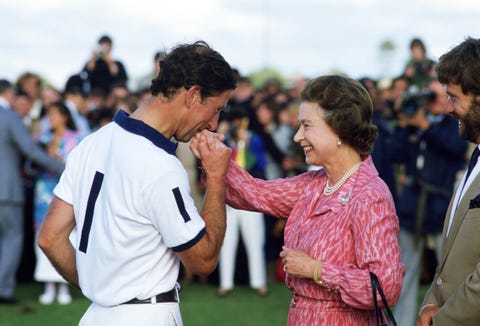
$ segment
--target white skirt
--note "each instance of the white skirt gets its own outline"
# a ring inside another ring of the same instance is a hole
[[[38,245],[38,237],[40,228],[36,230],[34,248],[35,246],[36,264],[34,274],[34,279],[39,282],[53,282],[68,283],[56,270],[50,262],[46,255],[43,252]],[[76,243],[76,239],[77,235],[76,228],[71,233],[69,237],[70,241],[72,244]]]

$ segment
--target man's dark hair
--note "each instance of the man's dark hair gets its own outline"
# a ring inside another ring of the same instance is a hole
[[[177,46],[160,61],[160,74],[153,80],[150,88],[152,95],[157,96],[159,93],[169,99],[182,87],[186,89],[196,85],[200,88],[202,99],[209,97],[214,96],[236,87],[236,81],[231,67],[219,53],[211,48],[205,41],[198,41],[192,44],[182,44]]]
[[[155,52],[154,57],[154,61],[159,61],[164,58],[165,58],[166,54],[167,53],[163,50],[158,50],[160,51]]]
[[[5,92],[10,89],[13,89],[13,86],[8,80],[4,79],[0,79],[0,94],[1,94]]]
[[[106,35],[103,35],[99,38],[98,43],[98,44],[105,43],[107,43],[111,45],[113,44],[112,38],[110,36]]]
[[[64,94],[79,94],[85,97],[89,94],[88,93],[85,82],[84,78],[79,74],[74,74],[69,77],[66,83],[64,91]]]
[[[464,94],[466,94],[470,92],[475,95],[480,95],[480,39],[475,39],[468,36],[465,41],[453,48],[448,52],[441,56],[438,63],[435,68],[438,76],[438,80],[443,84],[453,83],[460,86]]]
[[[18,97],[23,97],[31,101],[33,100],[32,96],[29,95],[24,89],[20,88],[16,88],[15,91],[15,96]]]
[[[424,42],[419,38],[413,38],[410,43],[410,48],[411,50],[416,46],[420,47],[425,55],[426,51],[426,48]]]

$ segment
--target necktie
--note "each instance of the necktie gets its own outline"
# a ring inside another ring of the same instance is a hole
[[[452,210],[452,212],[450,216],[449,222],[446,234],[447,238],[451,227],[455,212],[459,205],[461,200],[465,185],[467,182],[468,178],[476,164],[480,155],[480,151],[477,146],[474,150],[472,154],[464,181],[462,186],[461,191],[458,196],[458,201],[457,201],[455,210]]]
[[[473,152],[470,160],[466,176],[465,181],[466,182],[471,172],[475,166],[477,162],[478,158],[480,154],[480,149],[479,151],[478,145]]]

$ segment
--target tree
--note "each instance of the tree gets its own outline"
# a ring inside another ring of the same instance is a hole
[[[256,89],[260,89],[264,86],[265,82],[269,79],[274,78],[280,81],[280,82],[283,87],[286,83],[286,79],[278,70],[271,68],[266,67],[259,70],[251,72],[248,77],[249,77],[252,83],[252,86]]]
[[[396,48],[396,46],[393,40],[389,39],[385,39],[380,43],[379,50],[379,57],[381,68],[380,77],[391,77],[391,72],[392,64],[394,60],[394,56]]]

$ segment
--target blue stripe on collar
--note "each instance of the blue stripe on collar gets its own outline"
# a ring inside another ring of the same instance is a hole
[[[159,132],[153,128],[149,126],[142,121],[130,118],[128,114],[124,110],[119,110],[114,117],[114,122],[127,131],[144,137],[151,141],[155,145],[160,148],[161,148],[171,155],[176,155],[177,144],[174,143],[169,140]]]

